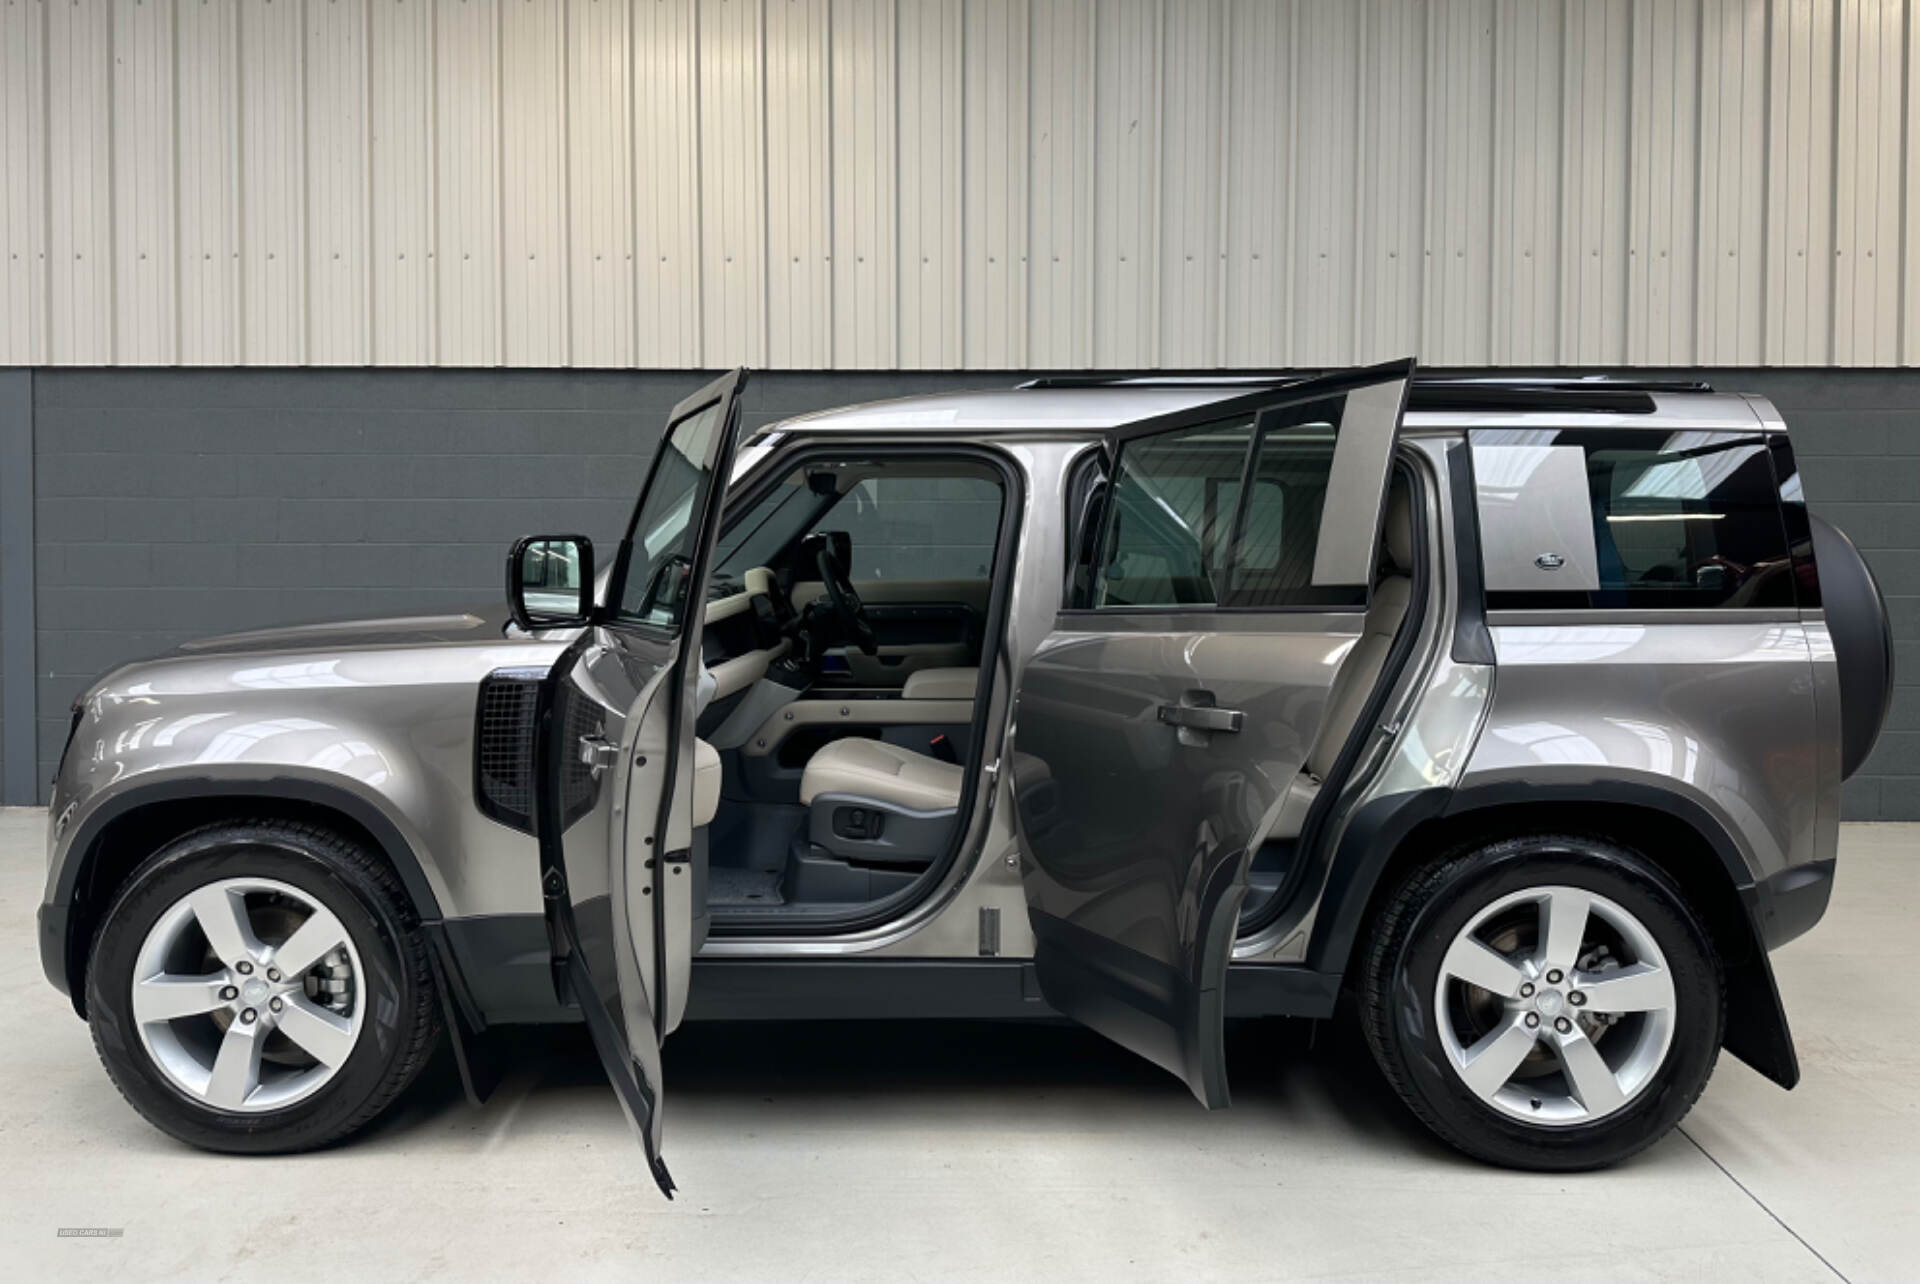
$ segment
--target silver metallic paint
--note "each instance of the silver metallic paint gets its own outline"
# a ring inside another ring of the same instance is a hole
[[[114,671],[92,688],[50,807],[48,900],[71,873],[73,834],[121,792],[156,782],[295,779],[333,786],[380,810],[410,847],[447,917],[539,913],[534,840],[485,818],[471,802],[471,739],[476,685],[493,668],[551,665],[570,637],[518,635],[492,607],[469,616],[268,630],[222,639]],[[1442,782],[1632,779],[1698,799],[1725,823],[1758,877],[1796,861],[1832,858],[1837,830],[1839,784],[1836,673],[1817,611],[1798,623],[1746,617],[1705,622],[1502,622],[1495,631],[1503,672],[1456,663],[1426,642],[1389,707],[1402,728],[1374,749],[1381,768],[1351,794],[1353,804]],[[793,437],[816,442],[967,437],[1004,452],[1028,479],[1002,663],[991,677],[987,762],[1006,763],[1006,695],[1059,609],[1066,529],[1064,477],[1105,427],[1237,394],[1234,388],[1153,392],[1109,388],[919,398],[832,411],[770,426],[742,448],[732,474],[739,487]],[[963,852],[941,887],[899,920],[863,933],[795,940],[732,938],[708,942],[706,956],[977,958],[980,908],[1000,910],[1000,958],[1032,955],[1004,771],[983,773]],[[1582,414],[1581,426],[1785,430],[1764,398],[1657,394],[1655,415]],[[1561,428],[1563,414],[1411,412],[1405,434],[1436,469],[1465,428]],[[1445,486],[1429,486],[1441,594],[1425,625],[1443,639],[1452,629],[1451,521]],[[1298,962],[1313,924],[1315,893],[1285,931],[1238,943],[1235,958]],[[1582,761],[1604,755],[1564,750],[1578,743],[1621,755],[1618,761]],[[1695,753],[1660,754],[1657,745],[1694,745]],[[1565,732],[1529,737],[1549,722]],[[1568,690],[1594,693],[1569,706]]]

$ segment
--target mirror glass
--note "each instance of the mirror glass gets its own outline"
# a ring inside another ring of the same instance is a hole
[[[518,564],[518,576],[522,599],[527,610],[533,614],[570,617],[581,614],[587,607],[582,575],[582,550],[578,540],[562,537],[527,540],[521,548]]]

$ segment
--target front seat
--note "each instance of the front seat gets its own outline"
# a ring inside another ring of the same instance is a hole
[[[799,801],[810,809],[806,837],[813,846],[845,861],[925,867],[947,849],[960,800],[964,768],[888,742],[851,736],[828,743],[810,758],[802,774]]]
[[[853,737],[832,741],[813,754],[804,768],[800,789],[800,803],[811,806],[822,795],[833,794],[868,798],[884,804],[915,810],[950,810],[958,807],[963,768],[897,745],[873,739]]]
[[[1390,494],[1383,534],[1383,560],[1361,634],[1333,682],[1321,731],[1311,748],[1303,768],[1290,787],[1270,839],[1297,839],[1325,776],[1329,773],[1375,688],[1409,606],[1414,566],[1411,495],[1405,482],[1396,477]]]

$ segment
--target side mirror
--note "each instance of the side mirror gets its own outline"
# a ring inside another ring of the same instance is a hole
[[[522,538],[513,545],[506,564],[506,591],[511,620],[524,631],[581,626],[588,622],[594,610],[594,571],[592,543],[587,537],[575,535],[542,535]]]

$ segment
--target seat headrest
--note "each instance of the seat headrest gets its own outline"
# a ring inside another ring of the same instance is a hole
[[[1396,479],[1389,492],[1383,534],[1383,544],[1387,566],[1392,572],[1402,575],[1412,574],[1414,559],[1410,492],[1405,483]]]

